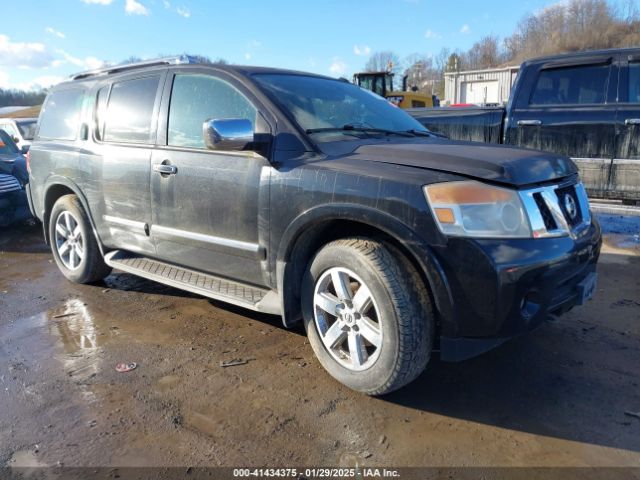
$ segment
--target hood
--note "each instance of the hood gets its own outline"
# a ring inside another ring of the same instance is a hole
[[[433,143],[421,142],[419,143],[394,143],[361,145],[353,151],[352,158],[442,171],[515,186],[519,186],[556,180],[577,173],[577,168],[570,158],[533,150],[466,142],[444,142]]]

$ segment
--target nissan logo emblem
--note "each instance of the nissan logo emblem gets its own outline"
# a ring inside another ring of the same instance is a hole
[[[567,213],[573,221],[576,217],[578,212],[576,203],[574,199],[570,194],[566,194],[564,197],[564,206]]]

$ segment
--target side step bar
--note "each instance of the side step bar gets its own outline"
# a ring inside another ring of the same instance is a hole
[[[123,251],[118,250],[108,253],[105,257],[105,262],[113,268],[196,294],[256,311],[270,314],[281,315],[281,307],[278,295],[275,291],[258,287],[219,277]]]

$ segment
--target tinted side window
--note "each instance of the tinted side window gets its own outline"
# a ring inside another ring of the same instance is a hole
[[[610,68],[608,64],[588,65],[542,70],[540,73],[530,98],[530,105],[590,104],[600,104],[605,103],[606,91]]]
[[[168,145],[198,148],[205,148],[202,128],[203,122],[209,119],[242,118],[250,120],[255,128],[256,109],[247,98],[229,83],[218,78],[205,75],[176,75],[173,83],[168,124]]]
[[[629,80],[628,101],[631,103],[640,103],[640,62],[629,63]]]
[[[40,125],[38,134],[40,138],[66,140],[74,140],[76,136],[83,99],[83,90],[62,90],[54,92],[48,96],[43,108],[41,115]]]
[[[159,82],[159,76],[152,76],[143,78],[114,83],[112,87],[106,111],[103,140],[110,142],[141,143],[150,143],[150,135],[153,110]]]

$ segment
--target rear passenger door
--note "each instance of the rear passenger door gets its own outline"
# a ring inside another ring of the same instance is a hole
[[[140,253],[155,254],[155,247],[149,233],[151,218],[150,185],[151,153],[157,130],[157,115],[165,74],[164,70],[122,77],[98,88],[95,113],[95,141],[90,152],[85,152],[83,160],[89,203],[97,206],[95,216],[100,236],[106,246]]]
[[[617,70],[613,56],[602,56],[549,62],[532,68],[538,68],[537,74],[534,70],[523,83],[512,111],[506,138],[507,143],[571,156],[579,167],[582,180],[591,195],[605,195],[609,188],[609,175],[614,152],[616,106],[615,101]]]
[[[156,244],[158,257],[176,264],[258,285],[264,284],[260,262],[264,259],[267,233],[268,180],[271,166],[268,160],[256,152],[209,150],[204,146],[203,123],[209,119],[240,118],[250,120],[258,133],[269,128],[258,113],[257,101],[248,89],[223,72],[214,73],[210,70],[189,68],[175,71],[168,77],[163,103],[158,143],[166,145],[153,152],[151,180],[153,219],[151,232]],[[174,167],[173,173],[165,174],[159,171],[161,165]]]
[[[617,192],[619,197],[632,200],[640,200],[640,52],[634,55],[624,55],[620,62],[619,103],[617,114],[617,127],[616,148],[611,175],[612,188]]]

